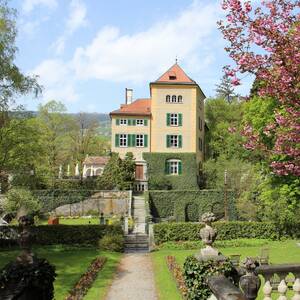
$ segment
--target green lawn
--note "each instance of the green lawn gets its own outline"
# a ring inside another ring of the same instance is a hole
[[[59,218],[59,224],[68,225],[99,225],[100,223],[99,217],[94,217],[89,219],[87,218],[73,218],[75,219],[67,218]],[[44,225],[48,224],[48,221],[46,220],[40,220],[37,225]]]
[[[117,264],[121,254],[102,252],[95,248],[82,248],[58,246],[48,246],[46,247],[34,249],[34,252],[40,257],[45,258],[56,267],[57,276],[54,284],[55,290],[55,300],[63,300],[66,296],[71,287],[75,284],[82,274],[87,268],[91,261],[97,256],[106,256],[108,260],[103,270],[104,274],[101,270],[94,286],[100,289],[99,295],[103,295],[105,292],[106,285],[108,285],[113,275],[113,267]],[[0,250],[0,268],[2,268],[6,263],[18,256],[19,250],[4,251]],[[94,291],[94,293],[98,293],[98,291]],[[102,298],[95,298],[98,300]],[[103,283],[102,280],[102,275],[103,277]],[[86,298],[89,299],[94,299],[92,298]]]
[[[178,250],[166,249],[153,252],[152,255],[155,273],[155,280],[160,299],[161,300],[180,300],[181,298],[179,294],[174,280],[167,267],[165,257],[169,255],[175,256],[177,261],[182,266],[186,257],[199,251],[200,250]],[[270,262],[274,264],[293,263],[300,263],[300,247],[296,245],[296,241],[291,240],[282,242],[276,241],[269,241],[266,247],[270,248]],[[224,255],[241,254],[243,260],[247,256],[259,256],[262,246],[256,246],[250,247],[236,247],[218,248]],[[260,295],[259,299],[263,299],[260,289]]]

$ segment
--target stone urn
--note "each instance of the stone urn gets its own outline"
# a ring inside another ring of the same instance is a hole
[[[257,297],[258,292],[261,285],[261,281],[259,277],[255,274],[255,270],[258,265],[259,265],[257,261],[253,258],[247,257],[243,263],[243,267],[247,270],[245,275],[241,276],[239,283],[241,288],[247,299],[252,300],[256,299]]]
[[[206,258],[214,258],[219,256],[219,251],[211,246],[213,245],[213,244],[217,236],[217,232],[211,225],[212,222],[216,219],[214,214],[210,212],[206,213],[204,213],[201,217],[201,222],[205,224],[204,229],[203,227],[200,231],[200,236],[206,248],[202,248],[200,252],[201,254],[196,257],[201,259]]]

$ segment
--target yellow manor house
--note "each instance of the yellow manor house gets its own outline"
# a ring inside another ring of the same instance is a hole
[[[149,165],[145,157],[145,153],[152,153],[161,154],[160,158],[166,158],[161,167],[160,173],[169,176],[180,176],[189,170],[185,169],[185,161],[181,159],[180,154],[191,154],[197,165],[197,177],[204,157],[204,136],[205,132],[204,109],[204,102],[205,96],[198,84],[188,76],[176,62],[171,68],[155,81],[150,83],[150,98],[144,99],[136,99],[134,102],[132,98],[133,92],[131,89],[126,89],[125,104],[121,105],[120,109],[110,112],[112,123],[112,152],[118,153],[122,159],[128,151],[134,154],[136,165],[136,170],[135,175],[136,179],[135,190],[140,191],[148,190],[148,171]]]

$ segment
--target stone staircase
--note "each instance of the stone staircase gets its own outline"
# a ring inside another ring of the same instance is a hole
[[[133,233],[125,235],[125,252],[149,252],[149,247],[148,236],[146,233],[146,217],[145,204],[145,200],[143,196],[134,196],[132,204],[133,211],[132,212],[135,223]]]
[[[125,251],[126,253],[135,252],[148,252],[149,250],[148,234],[142,234],[134,233],[132,234],[125,235]]]

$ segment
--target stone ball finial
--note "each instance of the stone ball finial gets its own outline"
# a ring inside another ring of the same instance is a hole
[[[207,212],[203,214],[202,213],[201,220],[202,222],[206,224],[206,223],[208,224],[214,222],[216,219],[215,215],[213,215],[215,214],[211,212]]]

